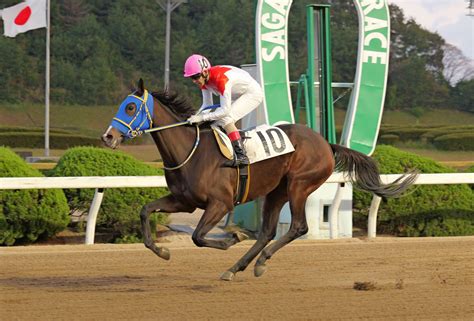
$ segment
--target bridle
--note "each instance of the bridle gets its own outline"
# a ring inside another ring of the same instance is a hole
[[[114,117],[113,120],[118,122],[130,130],[124,135],[128,138],[134,138],[142,134],[144,132],[140,130],[145,123],[146,120],[148,120],[148,128],[153,128],[153,122],[148,103],[149,94],[147,90],[144,90],[143,98],[132,94],[128,95],[126,99],[130,97],[137,99],[142,102],[139,107],[134,116],[129,123],[127,123],[118,117]],[[134,129],[132,126],[136,119],[143,111],[146,116],[140,124]],[[153,109],[153,103],[151,107]]]
[[[128,138],[134,138],[140,136],[145,133],[156,132],[181,126],[186,125],[190,125],[189,121],[185,121],[159,127],[152,128],[153,126],[152,113],[149,108],[148,103],[149,95],[147,89],[144,92],[143,98],[132,94],[128,95],[126,99],[130,97],[140,100],[141,102],[140,106],[131,121],[127,123],[119,118],[114,116],[113,121],[117,121],[128,129],[128,132],[124,135]],[[169,171],[178,169],[182,167],[187,164],[194,154],[199,144],[200,140],[200,130],[198,124],[195,124],[196,132],[196,138],[193,146],[190,152],[186,158],[183,162],[176,166],[169,167],[163,166],[164,169]],[[139,115],[144,112],[146,116],[142,122],[134,129],[132,126],[135,121]],[[147,119],[148,121],[149,129],[141,130]]]

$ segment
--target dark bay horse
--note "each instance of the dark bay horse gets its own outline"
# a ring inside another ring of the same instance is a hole
[[[142,209],[140,215],[145,246],[162,258],[169,259],[170,255],[168,248],[157,246],[152,239],[148,216],[155,211],[170,213],[177,212],[193,212],[197,207],[205,210],[192,236],[193,242],[200,247],[210,247],[224,250],[244,239],[242,233],[236,233],[230,238],[217,240],[206,238],[206,234],[229,212],[234,209],[234,197],[237,191],[236,183],[238,178],[236,169],[224,166],[226,160],[219,152],[213,133],[205,128],[200,134],[198,126],[187,124],[184,120],[195,111],[191,106],[177,96],[164,93],[156,93],[148,94],[141,79],[136,91],[125,99],[111,125],[101,138],[111,148],[117,148],[125,137],[131,138],[147,130],[151,133],[166,168],[165,176],[171,194],[145,205]],[[264,197],[262,228],[256,242],[241,259],[220,277],[224,280],[232,280],[236,272],[243,271],[259,253],[254,269],[255,276],[260,276],[266,271],[266,262],[278,250],[293,240],[307,233],[308,228],[306,220],[305,205],[307,197],[324,183],[334,171],[346,171],[355,186],[383,197],[392,197],[404,192],[413,182],[417,175],[411,174],[387,185],[381,183],[377,166],[370,157],[342,146],[328,143],[321,135],[302,125],[281,125],[280,127],[288,136],[295,148],[294,152],[252,164],[250,168],[251,183],[249,189],[247,201],[254,200],[259,197]],[[288,232],[279,239],[268,245],[275,236],[280,212],[285,202],[289,202],[291,213],[291,224]]]

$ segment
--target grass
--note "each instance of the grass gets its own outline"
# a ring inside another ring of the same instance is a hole
[[[50,105],[50,128],[64,129],[88,136],[97,136],[104,132],[109,125],[111,120],[116,112],[118,106],[82,106],[54,105]],[[44,127],[45,119],[45,105],[35,104],[7,105],[1,103],[0,108],[0,113],[2,116],[0,120],[0,126]]]

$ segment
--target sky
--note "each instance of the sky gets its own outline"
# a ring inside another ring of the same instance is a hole
[[[459,48],[467,58],[474,60],[474,16],[467,16],[469,12],[467,8],[468,4],[467,0],[388,0],[389,3],[395,4],[402,8],[406,18],[413,18],[419,24],[426,29],[432,32],[436,32],[442,36],[447,42]]]

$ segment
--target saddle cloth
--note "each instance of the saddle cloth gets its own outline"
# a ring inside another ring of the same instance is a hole
[[[247,153],[250,163],[254,163],[281,155],[293,152],[295,149],[285,132],[279,128],[264,124],[257,127],[250,128],[240,132],[243,139],[243,143]],[[221,152],[223,156],[229,159],[233,159],[233,148],[230,140],[226,134],[217,126],[212,126],[217,141]]]

